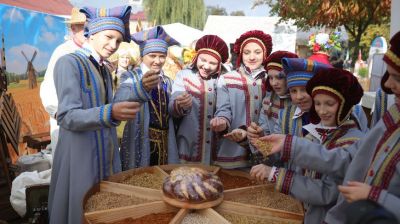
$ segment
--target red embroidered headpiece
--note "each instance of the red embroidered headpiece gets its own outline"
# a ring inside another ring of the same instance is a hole
[[[208,54],[212,56],[218,60],[219,64],[219,68],[218,73],[220,73],[221,69],[221,64],[226,62],[228,60],[229,56],[229,50],[224,40],[223,40],[219,37],[215,35],[206,35],[202,37],[196,42],[195,51],[196,49],[196,54],[192,61],[192,65],[195,66],[198,58],[198,55],[203,54]]]
[[[233,51],[238,55],[236,63],[236,68],[240,67],[240,64],[242,60],[242,52],[245,45],[252,42],[255,43],[259,44],[263,50],[264,56],[263,66],[264,65],[265,65],[266,60],[269,55],[271,54],[272,48],[272,39],[270,35],[263,32],[264,31],[256,30],[252,30],[242,34],[235,42]]]
[[[313,97],[317,94],[324,94],[329,95],[338,100],[339,104],[339,108],[337,114],[337,125],[342,124],[348,117],[354,105],[358,104],[361,99],[363,95],[363,90],[356,77],[350,72],[345,70],[334,68],[330,68],[320,71],[309,80],[307,84],[306,89],[308,94]],[[320,123],[320,119],[317,113],[316,114],[314,104],[310,110],[310,122],[316,124]]]
[[[390,47],[383,57],[383,60],[397,71],[400,72],[400,32],[398,32],[391,38],[390,43]],[[384,84],[387,80],[389,78],[389,74],[387,71],[382,78],[381,81],[381,87],[385,92],[389,94],[393,94],[393,93],[390,89],[385,87]]]

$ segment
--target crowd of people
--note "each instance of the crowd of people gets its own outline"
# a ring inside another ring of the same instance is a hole
[[[233,52],[236,56],[235,69],[230,71],[223,64],[229,60],[229,48],[221,38],[215,35],[205,35],[196,41],[194,57],[187,67],[178,72],[174,80],[167,76],[162,68],[166,60],[169,47],[180,44],[160,26],[131,34],[129,28],[130,5],[107,9],[81,8],[85,19],[70,21],[73,39],[59,47],[53,54],[41,88],[42,101],[52,120],[52,148],[54,152],[49,201],[50,223],[82,223],[82,201],[85,194],[93,185],[115,173],[133,168],[167,164],[193,164],[216,165],[223,168],[247,170],[254,179],[275,183],[276,190],[289,195],[303,202],[305,211],[304,223],[346,223],[349,219],[344,214],[349,202],[364,200],[373,201],[393,215],[393,219],[399,221],[400,195],[400,65],[400,31],[392,39],[390,48],[383,58],[389,68],[382,81],[382,97],[377,97],[379,109],[370,131],[366,117],[359,103],[364,91],[353,74],[326,63],[300,58],[295,53],[279,49],[272,53],[272,36],[259,30],[251,30],[242,34],[233,45]],[[129,55],[121,52],[117,70],[111,72],[106,60],[119,49],[120,43],[134,41],[140,48],[140,63],[129,67]],[[271,153],[263,149],[260,142],[272,143]],[[122,126],[123,130],[120,142],[117,137],[117,128]],[[394,94],[394,101],[389,106],[386,97]]]

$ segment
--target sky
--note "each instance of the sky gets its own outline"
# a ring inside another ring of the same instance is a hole
[[[246,16],[268,16],[268,8],[266,5],[258,6],[254,9],[251,8],[253,4],[253,0],[204,0],[206,6],[217,6],[225,8],[228,14],[233,11],[240,11],[238,10],[244,11]],[[105,7],[113,7],[126,4],[129,1],[125,0],[111,0],[113,1],[107,0],[70,0],[71,3],[77,6],[82,6]]]
[[[6,61],[7,71],[18,74],[22,74],[26,72],[27,62],[21,52],[24,52],[29,61],[31,60],[35,51],[38,52],[33,61],[35,69],[39,72],[45,69],[50,58],[50,56],[55,47],[62,43],[66,34],[66,30],[63,18],[59,17],[27,10],[6,5],[0,5],[0,32],[4,33],[6,53]]]

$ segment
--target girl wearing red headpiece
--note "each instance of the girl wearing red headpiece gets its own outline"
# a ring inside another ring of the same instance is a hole
[[[215,111],[216,97],[216,84],[218,76],[224,72],[222,64],[225,63],[229,55],[227,46],[223,40],[215,35],[205,35],[197,41],[195,48],[197,52],[189,68],[183,70],[178,73],[172,88],[172,94],[169,106],[169,112],[173,117],[181,119],[179,127],[176,136],[179,158],[182,163],[200,163],[208,165],[213,163],[212,153],[216,151],[217,145],[216,136],[210,129],[209,125]]]
[[[288,91],[286,79],[286,75],[283,69],[282,62],[281,62],[283,58],[299,58],[296,54],[286,51],[276,51],[270,55],[267,59],[266,68],[268,75],[266,82],[267,90],[266,96],[264,98],[262,104],[261,114],[257,125],[254,121],[248,128],[248,137],[249,139],[266,135],[273,133],[274,127],[278,122],[279,110],[291,105],[291,100],[290,95]]]
[[[249,155],[248,150],[235,142],[239,138],[246,134],[245,127],[249,126],[251,122],[258,121],[262,99],[265,95],[265,79],[266,73],[264,67],[267,58],[270,54],[272,50],[272,39],[270,35],[258,30],[253,30],[242,34],[236,41],[234,45],[234,51],[238,56],[236,64],[237,70],[225,74],[218,79],[217,92],[217,109],[214,117],[210,123],[212,130],[221,134],[225,134],[218,151],[216,155],[216,164],[226,168],[240,168],[249,166]],[[239,130],[242,126],[244,130]]]

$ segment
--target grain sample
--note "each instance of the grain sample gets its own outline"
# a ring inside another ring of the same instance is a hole
[[[161,175],[152,173],[144,172],[145,173],[136,174],[129,177],[122,181],[123,184],[127,184],[135,186],[143,187],[148,188],[160,190],[162,189],[163,182],[163,178]]]
[[[167,224],[173,219],[176,214],[177,213],[171,212],[169,213],[164,213],[154,214],[154,213],[147,215],[141,217],[136,219],[130,218],[128,218],[114,222],[108,223],[106,224]]]
[[[265,223],[272,224],[295,224],[299,223],[299,222],[272,217],[254,217],[235,214],[220,212],[221,215],[227,220],[233,224],[267,224]]]
[[[118,194],[110,192],[97,192],[97,193],[91,196],[86,203],[85,208],[85,212],[90,212],[109,209],[127,206],[135,205],[150,202],[150,200],[143,199],[141,198],[135,197],[131,195]]]
[[[270,142],[261,140],[260,139],[256,139],[258,140],[255,140],[254,145],[264,156],[265,157],[269,156],[271,153],[272,148],[272,144]]]
[[[181,224],[213,224],[213,222],[208,217],[198,213],[193,212],[186,215],[182,221]]]
[[[266,188],[258,188],[254,189],[251,189],[247,192],[239,195],[233,198],[225,200],[231,201],[260,206],[263,207],[270,208],[296,213],[302,213],[301,206],[298,206],[300,203],[293,198],[287,195],[269,190]]]
[[[231,189],[244,187],[253,186],[258,184],[256,181],[243,177],[231,175],[227,173],[221,171],[217,173],[217,177],[218,175],[220,179],[223,184],[224,190],[228,190]]]

